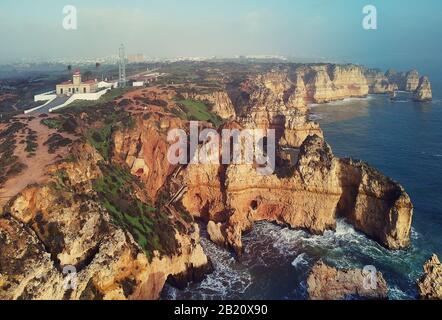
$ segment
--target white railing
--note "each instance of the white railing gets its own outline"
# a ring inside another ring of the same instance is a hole
[[[51,100],[57,97],[54,90],[52,91],[51,91],[40,94],[34,96],[34,101],[36,102],[40,101],[44,101]]]
[[[56,95],[53,96],[55,97],[52,97],[48,100],[47,101],[46,100],[35,100],[38,101],[46,101],[43,105],[38,106],[24,111],[24,114],[28,114],[29,113],[37,110],[47,105],[53,101],[56,97]]]

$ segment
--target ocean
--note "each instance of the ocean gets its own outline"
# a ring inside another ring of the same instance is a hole
[[[311,235],[304,231],[290,229],[265,222],[256,223],[251,232],[243,237],[245,254],[239,262],[227,251],[217,247],[203,236],[202,243],[216,270],[200,283],[192,283],[183,292],[167,285],[162,294],[163,299],[306,299],[306,279],[311,266],[321,258],[327,263],[340,268],[362,267],[372,265],[382,272],[389,286],[389,299],[415,299],[417,295],[416,280],[422,275],[422,266],[433,252],[442,257],[442,77],[431,77],[434,101],[430,103],[414,103],[404,94],[400,94],[398,100],[393,102],[385,95],[373,95],[363,99],[353,99],[322,105],[312,105],[310,117],[321,124],[326,140],[338,157],[351,157],[364,160],[401,184],[409,194],[415,207],[412,228],[412,245],[408,250],[390,251],[355,230],[343,220],[339,220],[336,231],[327,231],[323,236]]]

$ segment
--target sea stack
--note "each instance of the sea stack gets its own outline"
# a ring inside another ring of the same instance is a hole
[[[307,280],[307,288],[309,299],[314,300],[341,300],[353,298],[379,300],[387,299],[388,288],[385,280],[380,272],[376,272],[374,279],[374,283],[368,283],[367,276],[362,269],[344,269],[340,270],[329,266],[320,261],[312,268]]]
[[[422,102],[431,101],[432,99],[432,91],[430,82],[428,78],[429,77],[424,76],[420,78],[419,84],[414,94],[413,99],[418,102]]]
[[[442,300],[442,265],[439,260],[435,253],[425,264],[423,268],[424,270],[424,274],[422,278],[418,281],[418,285],[419,293],[421,299],[432,300]]]

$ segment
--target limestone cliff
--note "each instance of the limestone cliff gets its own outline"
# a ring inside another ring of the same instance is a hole
[[[375,69],[367,69],[364,73],[368,83],[369,87],[369,92],[373,94],[380,94],[391,93],[399,89],[397,84],[390,82],[388,76],[383,73],[379,70]]]
[[[353,97],[364,97],[368,95],[369,91],[367,80],[363,74],[363,70],[360,66],[352,65],[320,65],[318,66],[314,66],[304,74],[309,99],[316,103],[323,103]]]
[[[395,86],[397,90],[413,93],[413,100],[417,102],[424,102],[432,100],[432,96],[431,85],[428,77],[424,76],[420,77],[418,70],[412,70],[405,73],[403,72],[398,73],[394,70],[388,70],[385,75],[389,83]]]
[[[29,186],[9,202],[0,218],[0,299],[157,299],[167,278],[183,281],[200,279],[202,275],[210,269],[210,263],[199,243],[199,227],[171,208],[167,213],[149,208],[148,198],[143,186],[121,168],[106,162],[98,152],[87,144],[74,145],[73,153],[76,159],[62,161],[48,168],[51,177],[47,183]],[[75,282],[67,283],[64,267],[75,268]]]
[[[283,146],[299,147],[302,142],[308,135],[315,134],[322,136],[323,134],[318,124],[307,119],[307,110],[306,99],[307,91],[303,80],[300,75],[295,75],[295,78],[291,79],[288,69],[284,71],[275,71],[260,75],[254,78],[250,79],[242,85],[242,90],[241,99],[237,101],[237,108],[242,111],[238,118],[243,127],[253,129],[257,128],[268,129],[275,129],[278,143]]]
[[[321,234],[326,230],[335,228],[337,216],[346,217],[351,224],[389,248],[396,249],[407,247],[409,243],[412,213],[413,208],[410,199],[400,185],[384,176],[364,163],[339,159],[334,156],[329,146],[319,136],[308,136],[301,146],[298,159],[295,166],[285,165],[279,166],[272,175],[265,176],[259,175],[253,165],[188,165],[183,174],[187,189],[182,199],[182,204],[191,214],[221,223],[210,225],[209,234],[216,242],[230,245],[240,254],[242,247],[241,234],[252,227],[254,221],[265,220],[288,225],[294,228],[306,229],[314,233]],[[220,238],[220,234],[224,235],[224,241]]]
[[[352,269],[340,270],[329,266],[320,261],[312,269],[307,280],[307,289],[310,300],[340,300],[353,298],[366,299],[387,299],[388,287],[381,273],[377,272],[376,276],[368,279],[369,275],[364,274],[362,269]]]
[[[169,146],[167,139],[168,130],[172,128],[185,128],[185,122],[178,118],[174,117],[166,117],[156,114],[140,116],[135,117],[133,126],[124,128],[115,132],[111,142],[113,153],[113,160],[129,167],[132,174],[140,178],[145,184],[147,189],[147,193],[151,199],[156,199],[159,191],[165,183],[176,167],[167,161],[167,150]]]
[[[418,285],[419,293],[421,299],[442,300],[442,265],[438,259],[437,255],[433,255],[425,264],[423,268],[424,274],[417,284]]]

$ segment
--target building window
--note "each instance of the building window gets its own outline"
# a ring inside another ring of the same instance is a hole
[[[76,89],[76,92],[80,91],[79,90],[78,86]]]
[[[60,89],[60,94],[63,94],[63,88]]]
[[[86,93],[86,87],[84,87],[83,90],[84,93]]]

